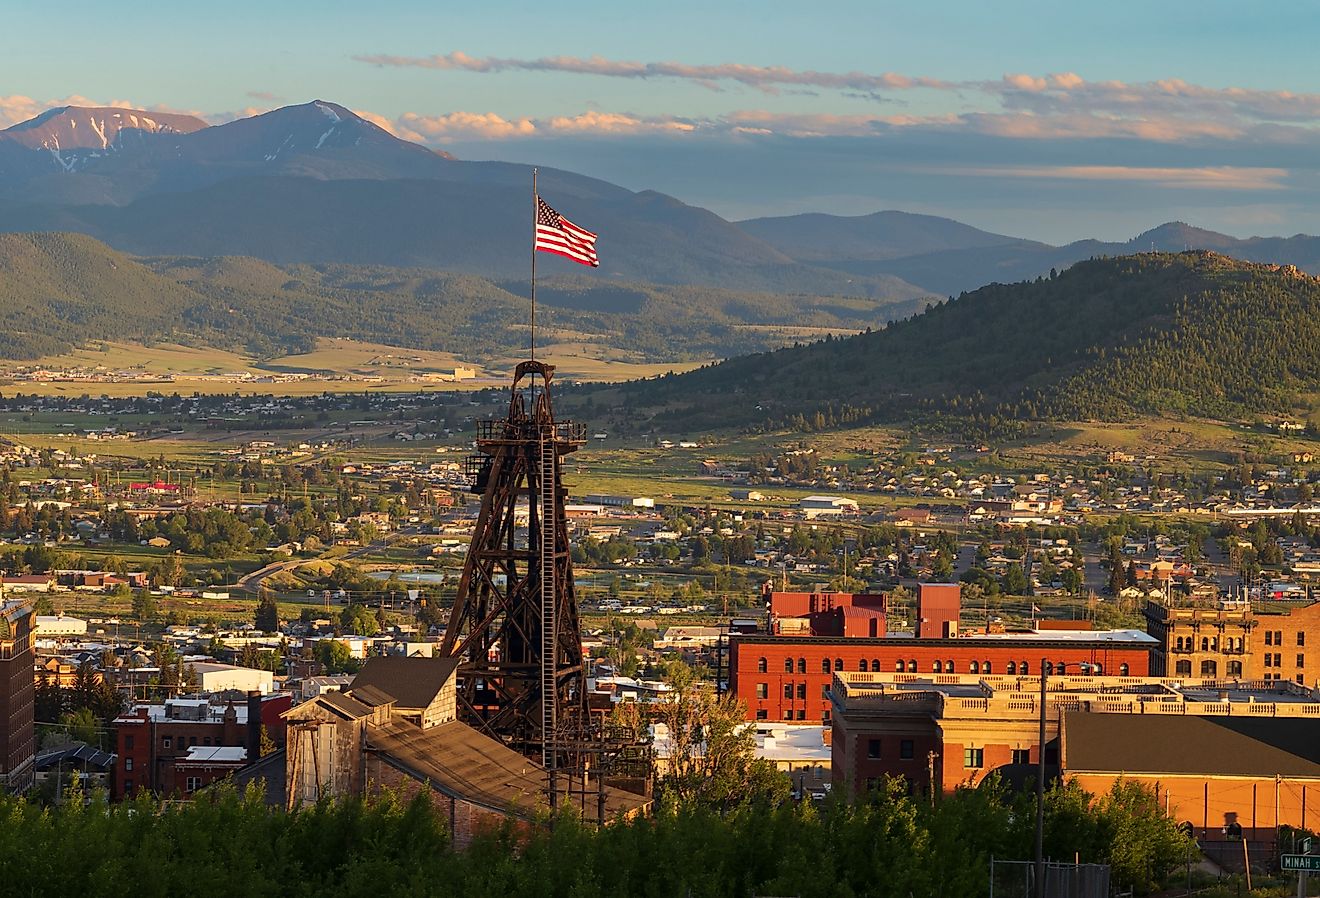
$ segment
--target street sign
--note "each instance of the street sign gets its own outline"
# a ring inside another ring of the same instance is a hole
[[[1320,855],[1303,855],[1283,854],[1281,858],[1281,870],[1286,871],[1305,871],[1320,872]]]

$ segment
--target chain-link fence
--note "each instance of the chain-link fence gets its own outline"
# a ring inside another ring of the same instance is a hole
[[[1034,862],[991,859],[990,898],[1108,898],[1110,891],[1110,869],[1108,865],[1048,862],[1043,865],[1043,888],[1038,892],[1035,886],[1036,871]]]

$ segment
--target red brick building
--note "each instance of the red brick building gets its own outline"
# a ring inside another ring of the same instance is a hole
[[[214,705],[209,698],[172,699],[160,705],[140,705],[113,722],[117,757],[111,781],[111,800],[131,797],[144,789],[160,795],[186,795],[258,758],[263,727],[276,746],[284,743],[285,722],[281,716],[291,705],[291,695],[263,696],[252,694],[243,700]],[[245,749],[244,762],[236,765],[234,752],[209,752],[219,748]]]
[[[917,634],[885,634],[886,596],[839,593],[767,593],[769,625],[767,633],[731,635],[729,645],[729,690],[747,705],[749,719],[829,724],[831,711],[829,689],[835,672],[925,674],[1031,675],[1046,656],[1060,672],[1144,676],[1150,672],[1151,656],[1158,640],[1138,630],[1097,631],[1060,629],[1060,621],[1029,631],[980,634],[960,634],[960,584],[920,584],[917,605]]]
[[[877,673],[1030,675],[1038,673],[1040,658],[1047,657],[1063,673],[1095,672],[1123,676],[1147,676],[1155,639],[1140,631],[1038,631],[931,639],[907,637],[845,638],[756,634],[731,636],[729,650],[729,690],[747,705],[749,719],[829,724],[831,712],[829,690],[835,671]]]
[[[35,771],[34,682],[34,659],[31,642],[34,619],[32,606],[22,600],[11,600],[0,603],[0,787],[13,791],[24,791],[32,785]]]

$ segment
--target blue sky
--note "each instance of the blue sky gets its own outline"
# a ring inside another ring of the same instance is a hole
[[[666,4],[375,2],[72,2],[4,10],[9,39],[0,67],[0,125],[69,98],[198,112],[215,121],[316,97],[338,101],[411,138],[475,159],[509,159],[566,167],[638,189],[655,188],[732,217],[817,210],[851,215],[891,207],[943,214],[987,228],[1056,242],[1087,236],[1123,238],[1166,220],[1181,219],[1238,235],[1320,232],[1315,128],[1320,116],[1320,68],[1314,64],[1320,3],[1183,3],[897,3],[671,2]]]

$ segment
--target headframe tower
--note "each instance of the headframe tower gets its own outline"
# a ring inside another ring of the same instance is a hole
[[[469,457],[466,467],[481,506],[442,646],[443,654],[460,657],[458,703],[459,718],[540,762],[552,772],[569,760],[566,755],[588,730],[586,682],[570,552],[560,460],[585,443],[583,425],[554,419],[550,387],[555,366],[531,359],[516,366],[506,417],[477,421],[477,455]]]

